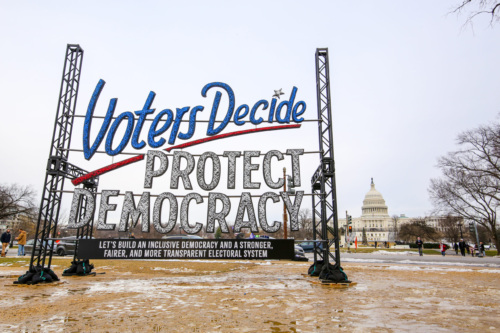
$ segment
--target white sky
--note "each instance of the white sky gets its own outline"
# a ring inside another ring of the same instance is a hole
[[[66,43],[80,44],[85,52],[76,114],[84,115],[92,93],[99,79],[107,81],[96,108],[97,116],[105,113],[110,98],[118,97],[117,114],[141,109],[150,90],[157,92],[153,107],[159,110],[201,105],[205,107],[199,118],[207,119],[215,92],[204,98],[200,95],[202,87],[209,82],[220,81],[229,84],[235,92],[237,104],[252,104],[261,99],[270,100],[274,90],[282,88],[288,98],[293,86],[298,88],[297,99],[307,102],[306,119],[316,119],[315,65],[314,56],[317,47],[329,47],[329,52],[339,218],[347,211],[354,216],[360,216],[362,202],[373,176],[377,188],[384,196],[391,215],[424,216],[432,210],[427,191],[430,178],[438,176],[437,158],[454,149],[458,132],[495,120],[500,110],[500,68],[497,64],[500,57],[500,26],[489,27],[489,17],[478,17],[473,28],[463,27],[466,17],[448,13],[461,1],[418,1],[249,1],[92,1],[78,2],[46,1],[0,1],[0,8],[0,135],[2,155],[0,166],[0,182],[32,185],[41,194],[57,104]],[[301,129],[255,134],[208,143],[188,150],[193,153],[213,151],[219,154],[226,150],[261,150],[300,148],[310,151],[318,150],[318,136],[315,123],[304,123]],[[145,161],[101,177],[100,189],[117,189],[142,194]],[[96,156],[90,162],[83,159],[83,153],[71,152],[70,161],[89,171],[129,157]],[[310,179],[320,160],[315,154],[301,158],[302,190],[310,194]],[[76,119],[71,148],[82,149],[82,119]],[[221,183],[216,191],[234,194],[242,193],[242,157],[238,166],[237,183],[240,188],[231,192]],[[168,171],[151,192],[155,194],[169,190]],[[207,206],[200,205],[189,212],[201,222]],[[279,203],[268,212],[268,220],[281,220]],[[273,175],[277,178],[290,160],[277,163]],[[205,137],[206,123],[197,125],[196,138]],[[301,208],[310,208],[310,197],[305,197]],[[251,191],[257,195],[269,190],[264,183],[261,190]],[[236,212],[238,201],[232,201],[232,217]],[[230,127],[223,132],[254,127]],[[262,167],[254,176],[258,182]],[[70,190],[73,186],[67,181],[65,189]],[[125,151],[135,152],[129,144]],[[194,192],[206,194],[195,186]]]

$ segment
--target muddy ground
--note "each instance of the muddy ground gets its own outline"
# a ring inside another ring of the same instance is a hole
[[[407,331],[462,332],[500,332],[500,269],[451,266],[402,265],[345,263],[343,266],[350,279],[357,284],[347,288],[335,288],[318,284],[318,279],[305,276],[310,263],[287,261],[115,261],[93,260],[98,275],[91,277],[61,277],[62,270],[69,266],[70,260],[58,259],[54,261],[54,270],[61,278],[61,282],[31,286],[18,286],[11,282],[27,270],[28,259],[14,258],[0,261],[0,331],[27,332],[228,332],[403,332]]]

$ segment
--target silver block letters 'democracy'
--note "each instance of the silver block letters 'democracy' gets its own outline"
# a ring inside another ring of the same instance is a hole
[[[150,224],[158,232],[164,234],[172,231],[178,220],[185,233],[196,234],[203,228],[202,221],[193,221],[188,217],[189,207],[196,206],[207,211],[206,229],[207,233],[214,233],[218,225],[223,233],[229,233],[229,228],[226,219],[232,208],[230,197],[222,192],[211,192],[219,186],[222,175],[222,165],[227,166],[227,189],[234,189],[238,172],[236,167],[238,159],[243,158],[243,189],[260,189],[262,184],[252,180],[252,173],[261,171],[265,185],[271,189],[281,189],[285,181],[284,178],[272,179],[273,161],[283,161],[287,155],[290,160],[293,184],[300,187],[300,156],[304,153],[304,149],[288,149],[285,154],[275,149],[263,154],[259,151],[226,151],[220,156],[212,152],[206,152],[200,155],[196,161],[194,156],[185,151],[177,151],[169,155],[160,151],[148,151],[144,181],[144,188],[151,189],[155,178],[165,177],[170,165],[170,189],[178,189],[181,182],[185,190],[194,189],[190,178],[194,176],[199,187],[209,194],[204,196],[194,192],[189,193],[181,198],[170,192],[163,192],[155,196],[146,191],[139,195],[128,191],[124,193],[118,229],[121,233],[136,225],[141,220],[142,232],[150,232]],[[285,203],[289,214],[291,231],[299,230],[298,216],[304,193],[303,191],[298,191],[292,196],[285,192],[266,192],[253,198],[251,192],[242,192],[236,210],[234,231],[239,232],[245,228],[252,232],[259,232],[259,227],[266,232],[271,233],[277,232],[283,225],[278,221],[267,221],[266,208],[271,204]],[[71,209],[68,227],[79,228],[87,224],[92,220],[96,207],[96,195],[85,189],[75,189]],[[108,213],[116,210],[119,202],[120,190],[102,190],[98,212],[97,230],[114,230],[116,225],[107,222]],[[88,201],[84,216],[78,215],[81,200]],[[211,175],[206,175],[206,165],[210,159]],[[166,204],[169,208],[168,214],[161,214]],[[262,166],[255,161],[262,155]],[[169,217],[162,221],[162,215]]]

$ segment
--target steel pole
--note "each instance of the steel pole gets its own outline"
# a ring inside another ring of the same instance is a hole
[[[284,233],[284,239],[287,239],[287,225],[288,219],[286,209],[286,204],[284,201],[283,210],[283,215]],[[286,169],[284,166],[283,171],[284,186],[284,190],[285,194],[287,190],[286,187],[286,181],[287,183],[286,175]]]
[[[475,221],[473,221],[474,228],[475,232],[476,238],[477,243],[476,244],[478,247],[478,252],[479,250],[478,256],[482,256],[483,255],[479,248],[479,244],[480,244],[478,236],[477,227],[477,225]],[[475,250],[475,247],[474,248]]]

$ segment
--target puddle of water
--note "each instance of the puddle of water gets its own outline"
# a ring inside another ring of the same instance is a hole
[[[39,294],[37,295],[33,295],[20,297],[24,301],[32,300],[34,298],[40,298],[44,299],[46,298],[53,297],[53,295],[43,294]]]
[[[297,332],[295,327],[292,327],[296,325],[296,321],[292,321],[290,322],[291,328],[289,325],[276,321],[269,320],[262,323],[266,324],[270,324],[271,325],[270,330],[271,328],[271,332]]]
[[[77,289],[69,290],[68,289],[68,294],[71,295],[82,295],[86,293],[90,288],[88,287],[84,288]]]

